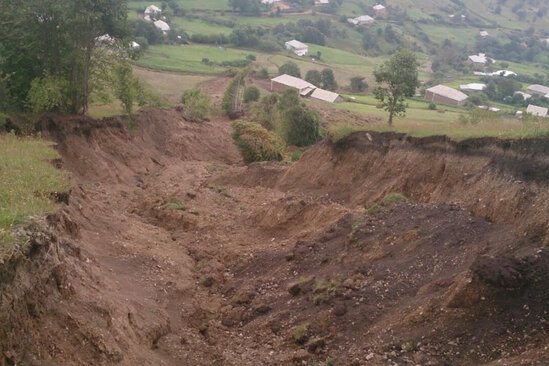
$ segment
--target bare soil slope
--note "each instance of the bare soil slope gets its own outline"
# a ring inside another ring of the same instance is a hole
[[[457,143],[442,137],[415,139],[396,134],[355,134],[335,145],[325,141],[312,148],[294,165],[271,163],[244,166],[231,140],[229,121],[219,120],[202,124],[188,123],[176,111],[152,110],[139,113],[136,130],[127,130],[122,119],[59,118],[47,115],[38,125],[45,135],[58,142],[64,168],[72,172],[76,185],[62,211],[21,231],[31,241],[30,260],[20,258],[3,265],[0,280],[0,363],[8,365],[277,365],[330,363],[337,365],[390,364],[543,364],[548,362],[547,309],[549,281],[548,220],[549,144],[547,140],[502,141],[474,140]],[[382,200],[390,192],[403,193],[409,200]]]

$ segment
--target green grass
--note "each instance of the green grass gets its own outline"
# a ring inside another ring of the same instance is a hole
[[[64,172],[55,168],[50,160],[59,157],[48,142],[39,139],[29,138],[20,138],[10,134],[0,136],[0,257],[11,254],[13,239],[13,229],[24,222],[31,215],[43,215],[53,210],[54,206],[49,196],[53,192],[62,192],[68,190],[70,186],[68,175]]]
[[[175,17],[172,22],[178,26],[182,30],[186,32],[190,35],[195,34],[209,35],[214,34],[221,34],[228,35],[232,32],[231,28],[205,21],[201,19],[193,18],[187,18]]]
[[[207,58],[213,62],[219,63],[224,61],[243,60],[250,54],[257,54],[257,52],[227,48],[219,48],[214,46],[196,45],[175,46],[167,45],[156,45],[150,47],[146,55],[135,63],[139,66],[157,70],[172,71],[189,72],[209,74],[221,73],[229,68],[213,65],[207,65],[202,62],[202,59]]]

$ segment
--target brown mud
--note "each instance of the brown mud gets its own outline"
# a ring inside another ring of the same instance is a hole
[[[28,253],[0,266],[0,365],[441,365],[540,365],[549,363],[548,311],[549,295],[549,141],[545,139],[508,140],[478,139],[455,142],[445,137],[413,138],[397,133],[356,133],[335,144],[326,140],[309,149],[295,164],[268,163],[244,165],[230,137],[230,121],[220,119],[198,124],[185,121],[177,111],[151,110],[138,113],[137,128],[128,130],[123,118],[95,119],[45,116],[36,127],[56,143],[63,160],[57,164],[72,173],[75,185],[59,212],[19,230],[30,242]]]

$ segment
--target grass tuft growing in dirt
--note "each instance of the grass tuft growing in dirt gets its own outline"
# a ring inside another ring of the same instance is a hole
[[[60,170],[56,169],[52,163],[53,159],[58,158],[57,152],[51,148],[51,144],[39,139],[18,137],[12,134],[0,135],[0,258],[10,254],[13,248],[13,229],[24,222],[27,217],[34,215],[42,215],[54,209],[54,204],[51,198],[55,193],[67,191],[70,187],[70,182],[67,174]]]

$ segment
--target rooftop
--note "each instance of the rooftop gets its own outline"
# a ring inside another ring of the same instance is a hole
[[[441,95],[454,100],[458,101],[462,101],[467,99],[468,97],[467,95],[457,90],[447,86],[443,85],[437,85],[426,90],[435,94]]]
[[[535,116],[543,117],[547,117],[549,112],[548,108],[532,105],[530,105],[532,104],[528,105],[526,112]]]
[[[527,91],[534,92],[545,95],[545,94],[549,94],[549,87],[542,85],[536,84],[532,84],[534,85],[530,85],[527,89]]]
[[[304,80],[290,75],[284,74],[271,79],[271,81],[301,90],[307,88],[317,89],[316,88],[316,86]]]
[[[295,49],[307,49],[308,47],[307,45],[299,41],[294,39],[295,40],[293,40],[286,42],[286,46],[287,45]]]
[[[334,103],[332,102],[338,101],[337,100],[340,96],[339,94],[326,90],[318,88],[316,89],[315,89],[311,95],[311,98],[318,99],[324,101]]]
[[[464,90],[477,91],[481,91],[485,89],[487,87],[486,84],[480,83],[469,83],[471,84],[460,85],[460,89]]]

